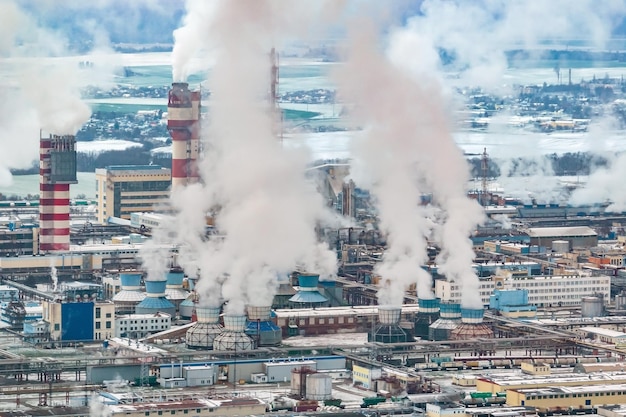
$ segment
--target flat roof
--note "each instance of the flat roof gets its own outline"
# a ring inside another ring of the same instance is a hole
[[[310,317],[314,316],[325,317],[348,316],[369,315],[378,315],[378,306],[353,306],[351,307],[330,307],[310,309],[281,309],[275,310],[276,315],[278,318],[299,317]],[[402,306],[402,313],[419,313],[419,306],[416,304],[408,304]]]
[[[553,227],[531,228],[527,228],[527,234],[531,237],[536,237],[540,238],[543,237],[575,237],[583,236],[594,237],[598,235],[592,228],[585,226],[573,226],[571,227]]]
[[[608,384],[604,385],[575,386],[567,387],[564,386],[560,387],[552,387],[529,389],[515,389],[514,391],[528,395],[541,395],[564,394],[574,394],[604,392],[626,391],[626,384]]]
[[[579,329],[581,330],[589,333],[593,333],[599,335],[610,337],[626,337],[626,333],[610,329],[603,328],[599,327],[583,327]]]
[[[601,382],[605,381],[608,383],[615,381],[626,382],[626,372],[602,372],[604,373],[581,374],[573,374],[569,373],[563,374],[556,374],[541,376],[516,375],[487,377],[480,377],[479,380],[488,381],[499,386],[528,385],[548,384],[557,385],[564,383],[574,383],[578,382],[582,383],[597,382]]]

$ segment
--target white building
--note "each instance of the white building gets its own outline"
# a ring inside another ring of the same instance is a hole
[[[528,302],[539,307],[558,306],[579,306],[583,297],[602,294],[606,303],[610,300],[610,276],[574,275],[559,275],[557,276],[497,277],[481,278],[479,290],[480,296],[484,305],[489,305],[489,298],[493,292],[494,288],[503,289],[528,289]],[[435,280],[435,295],[443,301],[460,302],[462,290],[459,283],[443,280]]]
[[[152,334],[171,329],[171,315],[159,312],[154,314],[135,314],[116,316],[115,337],[128,337],[134,339],[140,339]]]

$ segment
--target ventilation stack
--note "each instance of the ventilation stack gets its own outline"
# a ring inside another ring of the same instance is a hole
[[[219,323],[220,307],[201,307],[197,306],[195,310],[197,318],[196,322],[186,333],[186,343],[188,348],[208,350],[213,349],[214,339],[223,332],[223,328]]]
[[[383,343],[401,343],[410,342],[414,340],[410,333],[404,329],[399,325],[401,316],[401,307],[379,306],[378,309],[378,315],[379,323],[378,325],[369,336],[369,340],[371,341]]]
[[[242,351],[251,350],[256,348],[254,340],[245,334],[247,319],[245,315],[226,315],[223,317],[224,323],[224,328],[222,332],[214,338],[213,349],[217,351]]]
[[[76,140],[74,135],[50,135],[46,137],[41,133],[40,138],[40,189],[39,212],[39,252],[68,251],[70,247],[70,184],[77,184],[76,163]]]
[[[245,332],[246,334],[256,341],[256,346],[279,346],[282,340],[282,329],[270,320],[271,310],[271,306],[247,306],[248,322]]]
[[[190,91],[188,83],[173,83],[168,95],[168,119],[167,126],[172,138],[172,190],[189,184],[196,183],[199,179],[197,164],[199,150],[201,103],[201,96],[200,91]]]
[[[166,292],[165,290],[166,298],[169,300],[175,305],[176,311],[178,314],[180,311],[180,306],[183,301],[188,297],[188,293],[183,289],[184,271],[180,268],[176,267],[171,269],[166,275]]]
[[[418,298],[419,311],[415,323],[415,336],[425,340],[429,340],[429,327],[439,318],[440,304],[440,300],[436,298],[425,299],[423,298]]]
[[[160,280],[145,280],[146,294],[146,298],[137,305],[136,312],[138,314],[149,314],[164,313],[168,314],[174,319],[176,312],[176,308],[174,304],[166,298],[165,294],[167,282],[165,278]]]
[[[310,308],[321,307],[328,304],[328,299],[318,291],[319,274],[300,274],[298,278],[299,284],[297,293],[289,299],[291,305],[295,308]]]
[[[146,297],[145,293],[141,292],[141,282],[142,274],[139,272],[127,272],[120,274],[121,290],[112,299],[115,305],[115,313],[120,315],[125,314],[135,314],[137,305],[143,301]]]
[[[452,330],[459,326],[461,319],[461,306],[457,303],[444,302],[440,304],[440,318],[430,325],[429,330],[429,340],[437,341],[450,340]]]
[[[481,338],[493,338],[494,334],[492,329],[483,323],[484,309],[477,309],[461,308],[461,324],[451,332],[450,338],[453,340],[465,340]]]

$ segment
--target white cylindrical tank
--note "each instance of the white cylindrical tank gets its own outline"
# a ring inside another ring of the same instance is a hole
[[[306,384],[306,398],[309,400],[316,400],[320,401],[332,399],[332,379],[330,375],[317,373],[307,375]]]
[[[583,297],[581,301],[581,316],[587,318],[600,317],[604,316],[604,303],[602,297],[594,296],[590,296],[586,297]]]
[[[569,251],[569,241],[565,240],[556,240],[552,241],[552,251],[556,253],[568,253]]]

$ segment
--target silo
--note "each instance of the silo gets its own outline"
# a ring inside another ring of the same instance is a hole
[[[311,400],[315,400],[319,401],[328,400],[332,398],[332,378],[329,374],[314,373],[306,375],[306,399]]]
[[[605,315],[603,297],[599,296],[588,296],[581,299],[581,317],[587,318],[602,317]]]
[[[435,322],[439,318],[440,304],[440,300],[436,298],[431,298],[427,299],[423,298],[418,298],[419,311],[415,321],[415,336],[425,340],[429,339],[429,326]]]
[[[112,299],[115,305],[115,313],[120,315],[127,314],[134,314],[136,310],[137,305],[146,298],[146,294],[141,291],[141,284],[142,272],[126,272],[120,274],[121,290]]]
[[[213,345],[214,350],[221,351],[242,351],[255,349],[255,341],[244,333],[247,323],[247,319],[245,315],[226,315],[223,317],[224,321],[224,329],[219,335],[215,337]]]
[[[199,349],[213,349],[214,339],[223,332],[223,328],[219,323],[220,307],[202,307],[198,306],[196,309],[197,322],[186,332],[186,344],[188,348]]]
[[[569,251],[569,241],[565,240],[556,240],[552,241],[552,251],[556,253],[568,253]]]
[[[257,346],[275,346],[280,345],[282,338],[282,332],[281,328],[271,321],[271,306],[255,306],[247,305],[248,322],[245,333],[256,341]]]
[[[492,329],[483,323],[484,309],[480,308],[479,309],[461,308],[461,324],[456,328],[452,330],[450,336],[452,340],[464,340],[480,338],[493,338],[494,334]]]
[[[457,303],[444,302],[440,304],[440,318],[429,326],[429,340],[437,341],[450,340],[451,336],[451,331],[457,327],[458,327],[461,321],[461,306]]]
[[[401,343],[410,342],[414,340],[410,333],[399,325],[401,316],[401,307],[385,306],[378,306],[378,314],[379,324],[368,337],[370,341],[385,343]]]

